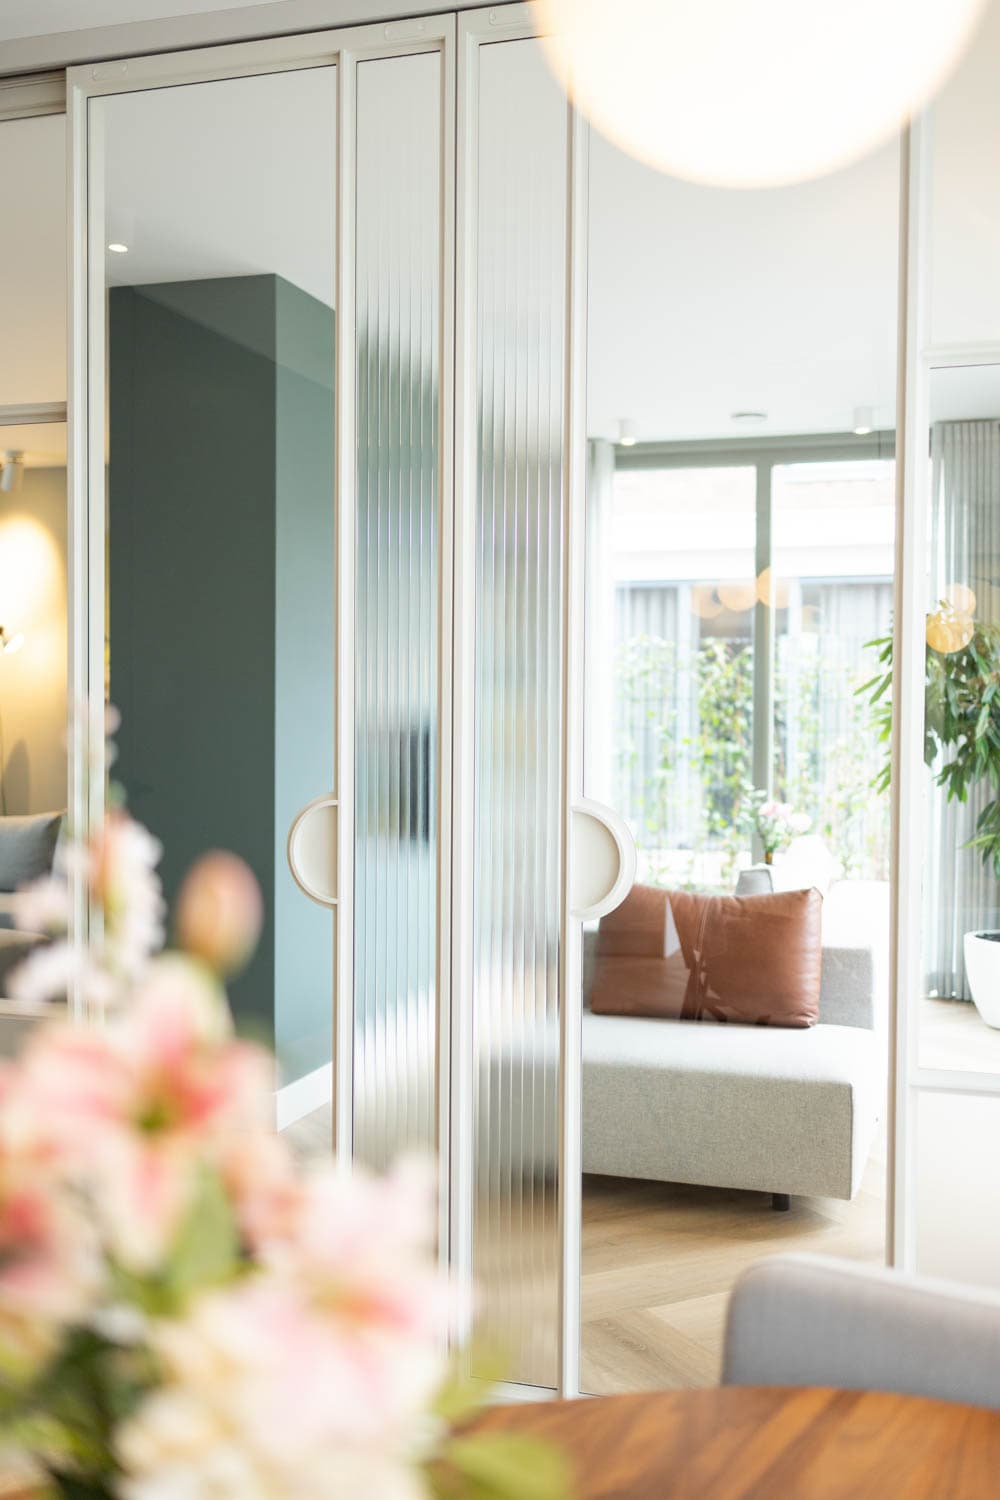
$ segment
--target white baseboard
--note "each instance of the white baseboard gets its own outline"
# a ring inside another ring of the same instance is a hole
[[[280,1131],[332,1101],[333,1089],[333,1063],[328,1063],[275,1091],[276,1128]]]

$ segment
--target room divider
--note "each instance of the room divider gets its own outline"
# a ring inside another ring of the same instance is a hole
[[[111,698],[123,712],[120,768],[137,814],[165,835],[168,895],[196,850],[214,843],[243,852],[263,878],[269,914],[262,950],[232,996],[239,1021],[277,1046],[279,1126],[329,1111],[331,1150],[377,1168],[409,1149],[435,1152],[441,1175],[441,1251],[477,1285],[487,1342],[505,1350],[512,1382],[575,1390],[579,1355],[580,1139],[580,924],[623,898],[635,867],[629,832],[611,812],[582,798],[582,548],[585,134],[542,59],[527,7],[519,5],[74,69],[68,75],[75,223],[72,462],[80,528],[78,600],[87,617],[73,672],[80,697]],[[101,774],[75,787],[81,816],[102,798]]]

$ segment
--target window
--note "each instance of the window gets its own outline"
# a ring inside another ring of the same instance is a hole
[[[884,753],[874,729],[868,696],[858,690],[877,672],[877,640],[888,632],[891,620],[895,463],[886,457],[807,460],[809,440],[797,448],[778,447],[723,464],[708,444],[701,463],[644,455],[616,468],[604,528],[613,593],[611,795],[636,832],[642,881],[731,891],[739,870],[762,852],[752,844],[747,814],[751,789],[765,791],[808,819],[812,857],[822,855],[829,873],[869,880],[887,879],[888,801],[871,793]]]

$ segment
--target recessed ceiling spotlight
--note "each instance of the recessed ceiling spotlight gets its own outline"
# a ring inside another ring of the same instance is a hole
[[[618,425],[619,429],[618,442],[620,446],[627,447],[635,446],[637,439],[637,427],[634,419],[621,418]]]
[[[731,413],[730,417],[733,422],[749,425],[757,425],[767,421],[767,411],[755,410],[738,410]]]
[[[110,252],[117,254],[123,254],[128,253],[129,246],[121,242],[110,242],[107,247]]]
[[[871,434],[874,429],[874,412],[872,407],[867,405],[855,406],[852,431],[854,435],[862,436]]]

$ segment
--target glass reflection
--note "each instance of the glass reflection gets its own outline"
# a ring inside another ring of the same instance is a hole
[[[930,490],[925,674],[928,848],[924,882],[924,947],[925,991],[920,1019],[919,1060],[923,1066],[978,1071],[1000,1071],[1000,1012],[996,1000],[1000,963],[1000,805],[996,799],[1000,765],[1000,706],[994,708],[1000,644],[1000,366],[971,366],[934,370],[931,375]]]
[[[305,899],[286,866],[285,841],[296,811],[332,784],[335,664],[333,427],[336,83],[333,68],[317,68],[96,98],[90,104],[93,137],[104,154],[90,182],[104,185],[102,242],[89,248],[107,277],[108,631],[111,697],[122,712],[119,768],[137,818],[164,838],[163,879],[169,902],[189,862],[207,847],[233,849],[251,865],[265,894],[266,922],[258,952],[230,993],[238,1026],[276,1048],[279,1066],[278,1116],[309,1150],[330,1149],[333,946],[332,914]]]
[[[897,153],[878,153],[853,169],[783,193],[700,191],[628,160],[596,135],[591,138],[590,201],[585,792],[624,813],[640,847],[639,879],[623,905],[583,933],[583,1119],[582,1386],[591,1393],[714,1383],[718,1379],[725,1303],[736,1276],[753,1260],[780,1248],[828,1251],[875,1263],[884,1258],[889,802],[873,785],[883,768],[880,709],[868,701],[891,616]]]

